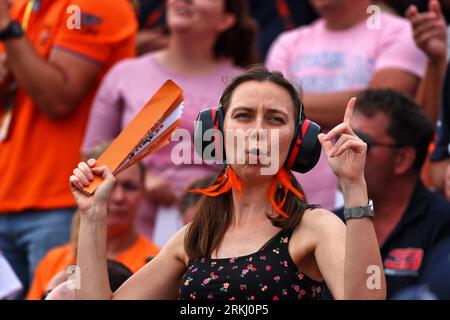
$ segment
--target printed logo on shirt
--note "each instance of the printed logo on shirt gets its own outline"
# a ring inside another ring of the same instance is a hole
[[[289,71],[298,85],[300,85],[306,92],[317,93],[340,91],[350,88],[356,88],[365,87],[370,81],[371,74],[373,74],[374,60],[357,54],[347,55],[346,53],[337,51],[330,51],[326,52],[316,52],[313,54],[301,54],[290,66]]]
[[[81,12],[81,26],[80,31],[86,33],[95,35],[99,33],[99,28],[102,23],[103,23],[103,19],[101,17],[85,12]]]
[[[417,248],[404,248],[400,249],[394,249],[390,251],[388,258],[386,258],[384,262],[385,272],[386,275],[395,276],[418,276],[418,271],[422,263],[423,256],[424,254],[423,249]]]

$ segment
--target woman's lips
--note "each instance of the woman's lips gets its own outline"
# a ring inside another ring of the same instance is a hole
[[[264,162],[266,162],[265,160],[269,158],[268,154],[265,152],[264,152],[257,148],[254,148],[249,150],[246,153],[249,160],[252,159],[256,159],[257,163],[261,163],[261,160],[264,160]]]
[[[267,153],[262,151],[258,148],[253,148],[249,150],[248,149],[247,154],[252,155],[258,156],[261,157],[266,157],[267,155]]]

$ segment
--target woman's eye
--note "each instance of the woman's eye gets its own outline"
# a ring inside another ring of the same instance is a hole
[[[284,124],[284,119],[280,117],[272,117],[271,116],[270,121],[281,124]]]
[[[239,113],[235,115],[235,118],[238,119],[249,119],[250,117],[248,114],[244,113]]]

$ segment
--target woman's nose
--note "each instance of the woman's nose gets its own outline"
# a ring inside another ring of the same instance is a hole
[[[267,140],[268,129],[267,128],[262,120],[256,120],[254,125],[250,130],[249,136],[251,140],[261,142],[263,142]]]
[[[263,117],[261,116],[257,116],[259,117],[256,117],[253,123],[252,128],[252,129],[256,129],[254,130],[258,131],[266,128]]]

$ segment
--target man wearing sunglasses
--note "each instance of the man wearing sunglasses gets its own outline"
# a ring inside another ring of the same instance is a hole
[[[450,203],[440,195],[427,189],[420,179],[421,168],[427,155],[428,147],[433,138],[433,126],[425,113],[410,99],[398,92],[388,89],[372,89],[366,91],[358,98],[352,123],[352,128],[359,137],[367,143],[368,147],[365,172],[369,196],[373,201],[375,213],[374,224],[381,251],[388,289],[388,298],[392,297],[402,289],[420,283],[429,254],[437,245],[450,236]],[[336,213],[342,217],[342,209]]]

